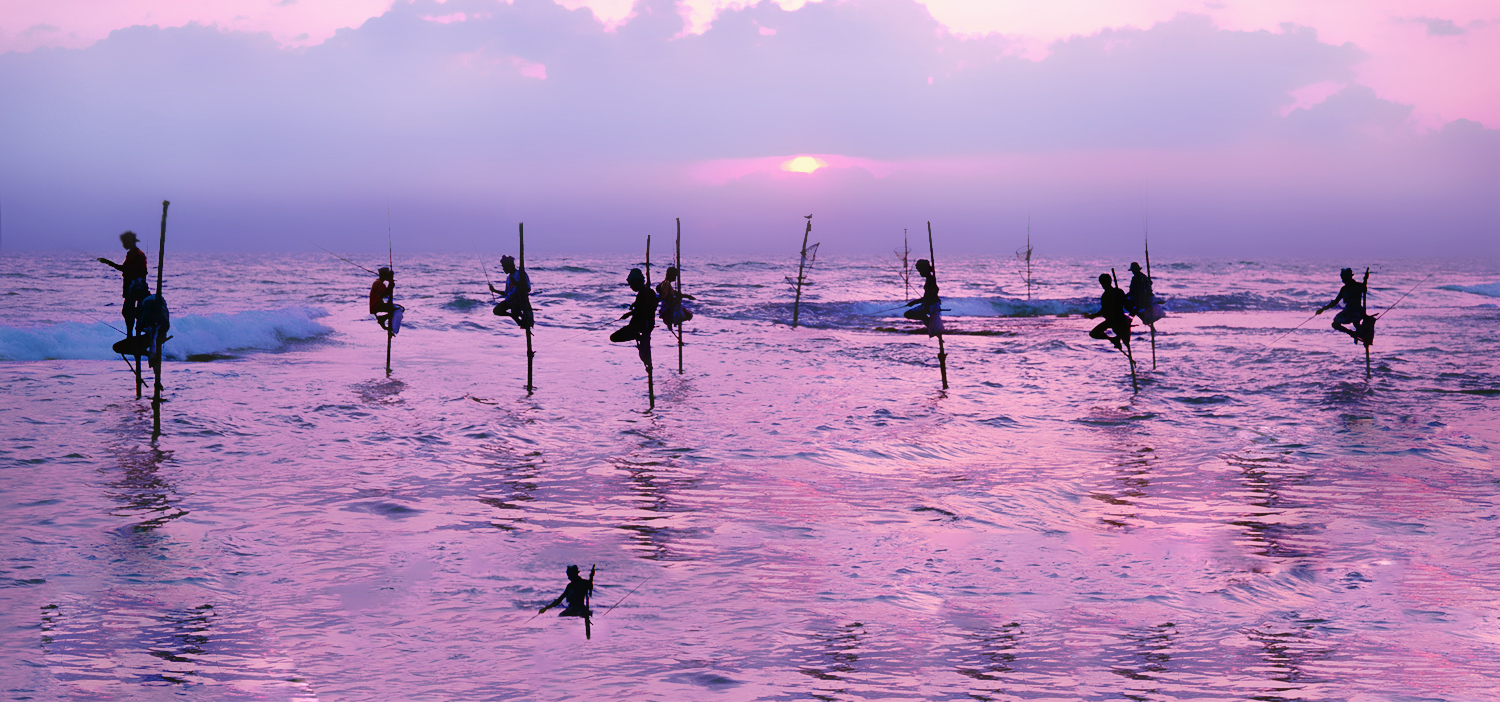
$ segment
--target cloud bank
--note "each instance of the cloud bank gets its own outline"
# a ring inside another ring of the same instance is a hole
[[[7,248],[89,245],[127,227],[152,230],[153,207],[168,197],[185,248],[300,249],[309,239],[344,247],[382,248],[386,206],[413,249],[461,249],[508,234],[525,218],[541,252],[625,251],[680,216],[704,253],[770,253],[797,246],[801,215],[812,211],[827,252],[878,253],[929,218],[956,253],[1009,251],[1032,216],[1036,238],[1057,253],[1113,255],[1136,249],[1143,215],[1150,213],[1154,244],[1189,255],[1500,254],[1500,132],[1461,119],[1433,130],[1417,127],[1410,106],[1384,100],[1358,81],[1359,48],[1325,43],[1311,30],[1227,31],[1204,16],[1181,15],[1146,29],[1107,30],[1054,43],[1038,61],[1002,35],[955,36],[912,0],[859,0],[808,4],[792,12],[771,3],[726,10],[701,34],[687,33],[683,9],[668,0],[646,0],[618,27],[545,0],[407,2],[315,46],[289,49],[269,35],[198,26],[125,28],[86,48],[0,54],[0,186]],[[781,164],[804,153],[829,164],[810,173],[783,170]]]

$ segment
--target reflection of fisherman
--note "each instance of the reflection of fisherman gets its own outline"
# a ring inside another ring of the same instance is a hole
[[[126,335],[132,337],[141,302],[150,293],[146,283],[148,258],[137,246],[138,238],[134,232],[126,231],[119,236],[122,245],[128,252],[120,265],[102,257],[95,259],[121,272],[123,277],[122,295],[123,299],[121,313],[126,325]]]
[[[550,603],[539,610],[540,615],[566,601],[567,607],[558,615],[562,617],[589,617],[592,613],[589,607],[589,601],[593,592],[593,584],[594,569],[592,568],[588,579],[580,577],[578,565],[571,565],[566,568],[566,572],[569,582],[563,593]]]
[[[378,278],[371,286],[369,301],[369,312],[375,316],[376,320],[383,329],[390,331],[390,319],[396,308],[394,301],[394,280],[393,271],[387,267],[381,267],[378,272]]]
[[[680,330],[682,323],[689,321],[693,318],[693,314],[683,305],[683,300],[696,300],[695,296],[679,293],[673,284],[678,278],[679,273],[677,267],[668,267],[663,281],[656,288],[656,293],[660,302],[660,316],[669,331],[674,327]]]
[[[649,371],[652,367],[651,352],[651,334],[654,327],[654,316],[658,303],[657,295],[646,282],[643,274],[639,268],[630,270],[626,281],[636,293],[635,301],[630,305],[630,310],[620,317],[623,319],[630,318],[628,325],[611,334],[610,341],[618,343],[632,341],[636,342],[640,359]]]
[[[1094,327],[1090,332],[1091,338],[1111,341],[1116,349],[1128,352],[1130,340],[1131,319],[1127,310],[1128,301],[1125,293],[1113,284],[1113,278],[1109,273],[1099,275],[1099,282],[1104,291],[1100,299],[1100,311],[1085,316],[1090,319],[1104,316],[1104,321]],[[1109,335],[1107,331],[1114,331],[1114,336]]]
[[[530,286],[528,273],[517,269],[514,257],[506,255],[501,257],[501,267],[507,275],[504,290],[497,289],[491,284],[489,288],[491,292],[502,296],[502,300],[493,307],[493,315],[509,315],[522,329],[530,329],[534,324],[533,310],[529,301]]]
[[[1365,300],[1367,289],[1366,284],[1355,280],[1353,269],[1343,268],[1340,273],[1343,284],[1335,298],[1317,310],[1316,314],[1320,314],[1342,302],[1344,307],[1334,318],[1332,328],[1347,334],[1357,343],[1363,342],[1374,319],[1365,312]],[[1345,328],[1344,324],[1352,324],[1353,328]]]
[[[1130,267],[1132,276],[1126,296],[1126,311],[1137,317],[1148,326],[1153,325],[1156,320],[1160,318],[1156,310],[1156,301],[1153,289],[1153,280],[1142,269],[1138,262],[1131,262]]]
[[[919,259],[915,265],[916,270],[924,279],[924,293],[922,297],[907,303],[908,310],[903,314],[906,318],[922,322],[927,326],[929,335],[940,333],[941,329],[937,327],[940,318],[941,302],[938,285],[933,268],[927,259]]]

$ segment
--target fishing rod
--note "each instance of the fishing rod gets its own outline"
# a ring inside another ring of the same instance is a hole
[[[319,245],[314,245],[323,250],[336,258],[373,275],[377,275],[379,274],[348,259],[338,255]]]
[[[484,263],[482,256],[476,247],[475,251],[477,259],[481,266],[482,271],[487,284],[487,290],[491,298],[491,302],[494,303],[496,299],[491,280],[488,275],[487,268]]]
[[[130,335],[111,324],[96,316],[90,313],[85,313],[98,322],[119,333],[128,337]],[[133,373],[138,372],[136,366],[131,363],[124,353],[119,354],[123,362],[127,362],[127,366]]]
[[[1267,349],[1274,344],[1302,327],[1309,322],[1316,318],[1321,313],[1319,312],[1310,317],[1265,345]]]
[[[654,573],[639,584],[603,613],[599,615],[601,617],[607,614],[611,611],[642,586],[653,579],[657,575]]]
[[[1424,283],[1432,277],[1438,271],[1434,270],[1425,277],[1405,293],[1394,303],[1389,306],[1383,311],[1375,316],[1377,320],[1386,313],[1393,309],[1408,296]]]

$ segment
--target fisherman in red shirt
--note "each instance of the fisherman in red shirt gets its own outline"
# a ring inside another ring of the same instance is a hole
[[[148,263],[146,255],[137,247],[138,237],[133,231],[126,231],[119,236],[122,246],[128,251],[122,263],[117,264],[103,257],[95,259],[121,272],[123,276],[122,294],[123,298],[121,314],[125,321],[127,337],[133,335],[134,324],[139,315],[140,302],[151,293],[146,281]]]
[[[393,271],[387,267],[381,267],[378,272],[378,278],[372,285],[369,301],[369,312],[375,316],[377,321],[384,330],[390,331],[390,319],[395,310],[394,297],[394,282]]]

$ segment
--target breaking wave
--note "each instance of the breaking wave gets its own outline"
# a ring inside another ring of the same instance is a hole
[[[315,320],[329,315],[323,308],[297,307],[287,309],[201,315],[186,315],[172,320],[171,339],[163,346],[166,358],[181,360],[191,357],[219,355],[237,351],[272,351],[284,348],[288,342],[315,338],[331,333],[331,328]],[[116,357],[110,347],[121,338],[121,333],[103,322],[86,323],[66,322],[47,326],[26,328],[0,327],[0,360],[25,361],[64,359],[106,360]]]
[[[1447,285],[1439,286],[1439,289],[1452,291],[1469,293],[1487,297],[1500,297],[1500,282],[1499,282],[1472,285]]]

